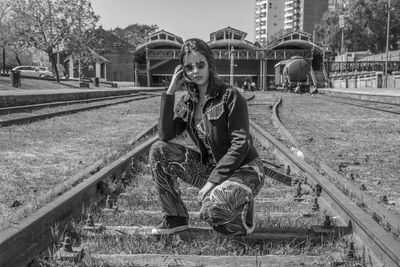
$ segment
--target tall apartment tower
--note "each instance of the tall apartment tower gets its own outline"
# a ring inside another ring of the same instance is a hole
[[[337,11],[341,10],[347,6],[351,0],[329,0],[329,10],[333,11]]]
[[[306,32],[312,34],[316,24],[320,23],[324,13],[328,10],[328,4],[329,0],[286,0],[284,8],[284,29],[289,32],[292,31],[299,31]]]
[[[339,8],[339,4],[338,2],[340,1],[336,0],[329,0],[328,5],[328,9],[331,11],[337,11]]]
[[[282,30],[283,30],[284,22],[283,12],[284,8],[284,1],[280,0],[256,0],[255,11],[255,41],[263,45],[267,42],[270,36]]]

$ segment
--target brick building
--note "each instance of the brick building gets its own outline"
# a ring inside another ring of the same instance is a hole
[[[99,77],[101,81],[134,81],[134,70],[133,51],[133,47],[127,42],[110,32],[105,30],[101,27],[97,29],[96,33],[99,44],[100,53],[94,53],[94,60],[90,63],[82,66],[82,71],[83,77],[88,78]],[[79,61],[69,56],[64,61],[69,78],[79,78]]]

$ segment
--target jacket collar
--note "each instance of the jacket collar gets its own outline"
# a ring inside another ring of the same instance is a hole
[[[222,93],[229,87],[231,86],[225,84],[218,87],[212,87],[214,88],[208,87],[206,94],[206,98],[209,99],[216,98]],[[183,88],[186,90],[186,94],[184,98],[184,102],[193,101],[191,102],[197,103],[198,101],[199,95],[197,87],[196,87],[191,90],[188,88]]]

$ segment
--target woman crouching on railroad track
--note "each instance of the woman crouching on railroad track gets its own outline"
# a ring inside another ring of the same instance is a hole
[[[246,101],[237,89],[222,82],[217,76],[214,56],[211,50],[205,42],[199,39],[189,39],[183,44],[180,57],[180,64],[176,68],[167,92],[162,95],[159,125],[159,134],[161,141],[156,142],[150,149],[150,163],[158,191],[164,218],[163,222],[152,230],[152,234],[170,234],[188,229],[188,211],[180,196],[178,178],[200,189],[198,199],[202,205],[199,218],[209,223],[214,230],[226,235],[244,235],[250,233],[254,230],[254,207],[253,200],[263,185],[264,179],[264,172],[262,163],[256,150],[253,145],[252,138],[249,132],[249,122],[247,105]],[[187,147],[169,141],[182,134],[185,129],[200,151],[200,153]],[[186,94],[181,98],[174,109],[175,92],[182,88],[186,90]]]

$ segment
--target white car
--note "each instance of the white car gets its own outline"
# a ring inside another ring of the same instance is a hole
[[[19,66],[12,69],[14,71],[20,71],[21,75],[22,76],[39,77],[43,78],[47,78],[54,77],[54,74],[49,70],[45,67],[27,66]]]

